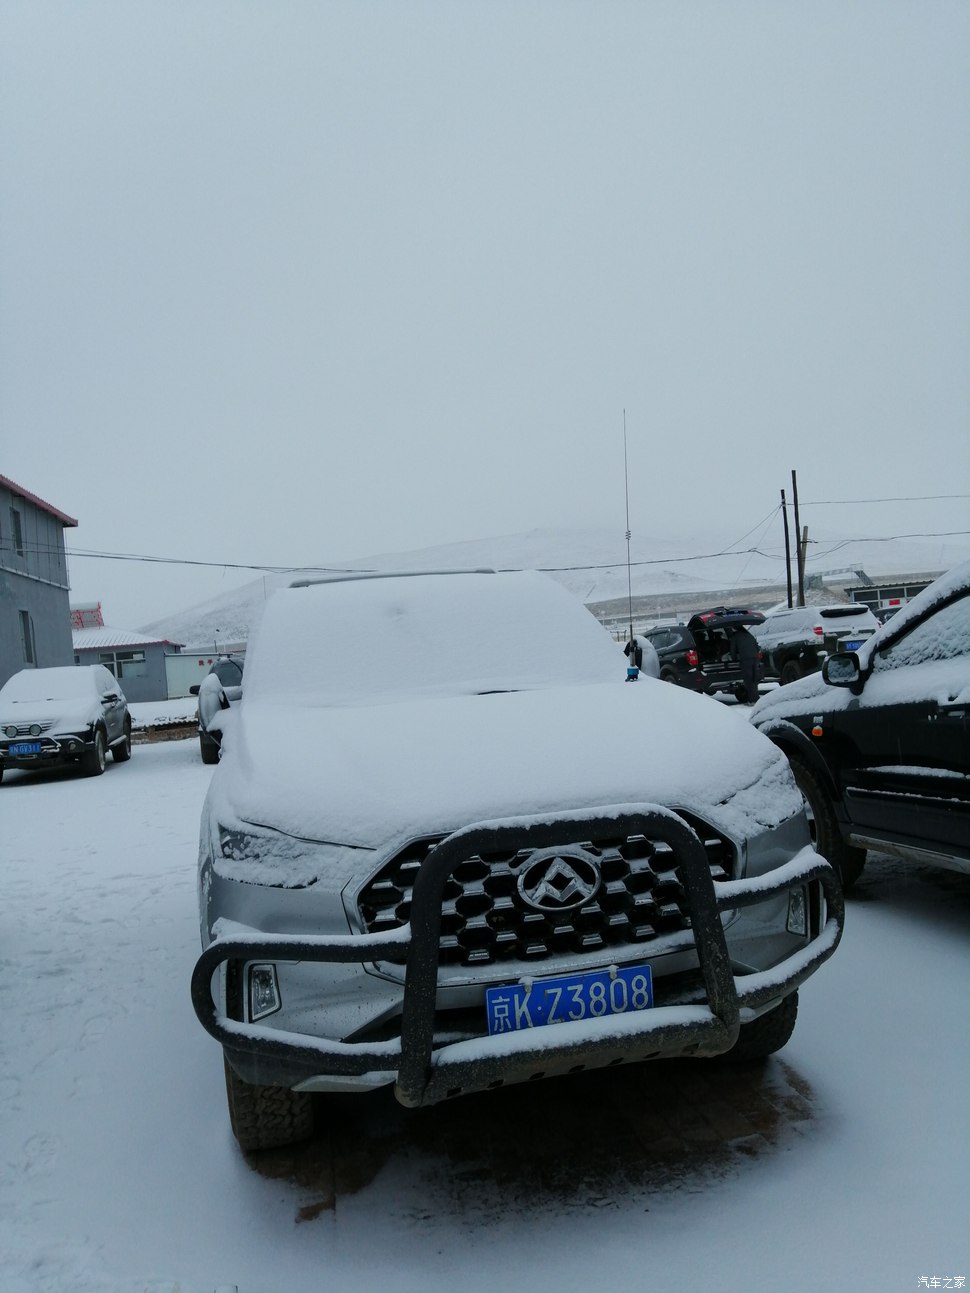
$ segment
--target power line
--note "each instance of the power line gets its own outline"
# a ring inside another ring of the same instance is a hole
[[[854,499],[801,501],[799,506],[834,505],[850,505],[873,503],[955,500],[965,500],[970,499],[970,494],[943,494],[928,496],[905,496],[885,498]]]
[[[135,562],[201,568],[249,571],[274,574],[305,573],[336,574],[371,573],[373,568],[363,566],[345,567],[299,564],[267,564],[214,561],[130,553],[117,553],[95,550],[65,549],[67,558]],[[769,559],[777,559],[776,554],[765,551],[760,547],[737,548],[736,544],[767,523],[780,508],[780,503],[761,521],[733,544],[718,551],[679,556],[670,556],[632,561],[631,566],[659,566],[695,562],[730,556],[759,555]],[[809,540],[810,544],[824,549],[826,554],[855,543],[884,543],[900,540],[962,538],[970,536],[970,529],[940,532],[920,532],[863,538],[855,537],[825,541]],[[546,573],[560,573],[607,570],[625,566],[623,560],[609,563],[532,567]],[[24,548],[34,554],[52,553],[58,550],[49,545],[27,544]],[[503,572],[519,571],[524,567],[500,567]],[[0,542],[0,550],[13,551],[12,545]]]

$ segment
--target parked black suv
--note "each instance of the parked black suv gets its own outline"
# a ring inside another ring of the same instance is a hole
[[[723,691],[729,692],[739,699],[743,698],[744,688],[740,666],[732,653],[729,630],[733,626],[749,627],[763,624],[765,616],[749,609],[718,607],[694,614],[685,622],[654,626],[645,630],[642,635],[652,644],[659,658],[661,679],[708,694]],[[763,668],[760,677],[765,677]]]
[[[751,721],[785,751],[814,820],[816,847],[840,872],[845,889],[862,873],[867,848],[970,873],[970,561],[952,570],[918,595],[858,649],[828,656],[820,672],[764,696],[752,712]]]

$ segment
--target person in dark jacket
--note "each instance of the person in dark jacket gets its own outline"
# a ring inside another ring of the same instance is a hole
[[[739,625],[730,629],[731,653],[739,664],[745,691],[745,699],[743,703],[754,704],[759,698],[758,682],[759,668],[759,647],[756,639],[747,629]]]

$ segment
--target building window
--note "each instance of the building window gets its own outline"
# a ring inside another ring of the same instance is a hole
[[[10,512],[11,517],[13,549],[18,556],[23,557],[25,553],[21,517],[19,510],[11,507]]]
[[[23,654],[26,665],[36,665],[36,653],[33,627],[31,617],[28,611],[22,609],[19,613],[20,628]]]
[[[144,651],[134,651],[130,652],[107,652],[99,654],[99,663],[108,668],[117,680],[121,680],[125,678],[144,677],[147,673],[147,665]]]

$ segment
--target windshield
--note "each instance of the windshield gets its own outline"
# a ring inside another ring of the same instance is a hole
[[[20,671],[9,680],[0,691],[0,703],[12,703],[60,701],[89,698],[94,691],[90,669],[73,666]]]
[[[824,620],[835,619],[851,619],[860,623],[869,624],[873,627],[878,627],[878,623],[869,608],[858,606],[841,606],[819,610],[820,618]]]
[[[621,649],[575,597],[546,576],[532,571],[501,574],[461,573],[340,581],[283,590],[270,598],[246,667],[246,702],[269,699],[316,705],[368,703],[420,695],[458,695],[623,679],[627,667]]]
[[[211,670],[217,677],[222,686],[241,686],[243,672],[242,663],[228,659],[224,659],[217,662]]]

